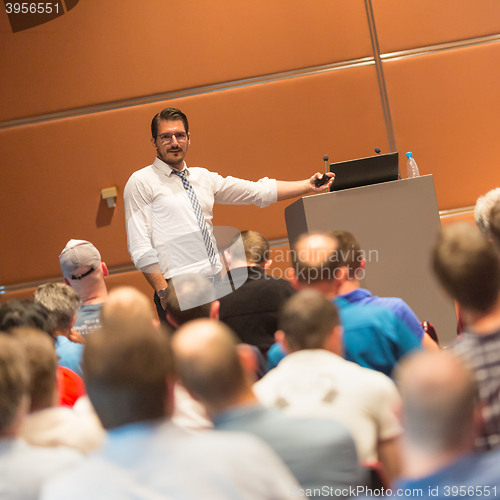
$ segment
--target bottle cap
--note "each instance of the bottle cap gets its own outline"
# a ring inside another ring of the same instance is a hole
[[[407,158],[411,158],[412,156],[412,152],[407,152],[406,154]]]

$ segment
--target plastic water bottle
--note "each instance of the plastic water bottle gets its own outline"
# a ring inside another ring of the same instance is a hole
[[[412,152],[408,152],[406,153],[407,159],[407,178],[412,178],[420,176],[419,171],[417,165],[412,155]]]

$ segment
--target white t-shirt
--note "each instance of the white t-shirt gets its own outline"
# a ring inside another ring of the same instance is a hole
[[[377,460],[377,443],[382,440],[398,437],[402,430],[395,412],[400,400],[396,386],[391,379],[382,373],[359,366],[323,349],[297,351],[284,358],[276,368],[272,370],[254,385],[254,394],[264,406],[280,408],[292,416],[331,418],[343,424],[350,430],[355,441],[359,457],[361,462]]]

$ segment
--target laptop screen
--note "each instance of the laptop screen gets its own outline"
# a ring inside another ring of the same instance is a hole
[[[330,164],[330,171],[335,173],[335,180],[329,191],[336,191],[379,183],[397,180],[399,175],[398,160],[398,152],[374,156],[365,158]]]

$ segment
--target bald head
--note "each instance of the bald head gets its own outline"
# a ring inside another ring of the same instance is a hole
[[[104,327],[118,329],[121,327],[127,327],[132,323],[151,323],[155,318],[151,302],[143,293],[132,287],[119,287],[111,291],[107,301],[103,307],[101,313],[101,322]]]
[[[300,286],[313,286],[334,280],[338,269],[342,266],[337,257],[337,241],[333,238],[325,234],[312,234],[300,238],[295,245],[293,254],[294,260],[295,275]]]
[[[199,319],[188,323],[178,330],[173,339],[172,344],[179,374],[186,389],[205,404],[220,406],[236,399],[239,393],[246,389],[246,381],[244,371],[239,359],[237,348],[238,341],[234,333],[224,324],[215,320]]]
[[[403,422],[407,440],[422,449],[433,452],[447,452],[463,446],[473,446],[474,438],[474,428],[473,423],[476,388],[472,375],[456,356],[447,351],[439,351],[429,352],[425,351],[412,356],[404,361],[396,373],[396,377],[402,398],[403,408]]]

